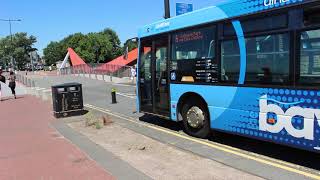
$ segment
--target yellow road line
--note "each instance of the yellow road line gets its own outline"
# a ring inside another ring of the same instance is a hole
[[[87,106],[87,105],[85,106],[111,115],[137,124],[143,125],[149,128],[159,131],[181,138],[207,146],[216,149],[236,155],[245,158],[256,161],[261,163],[279,168],[284,170],[302,175],[311,178],[315,179],[320,180],[320,175],[318,175],[307,172],[290,167],[280,164],[266,160],[262,159],[242,153],[231,149],[235,149],[237,148],[230,147],[232,148],[221,147],[219,143],[219,145],[217,145],[210,143],[197,139],[190,137],[174,132],[161,128],[153,126],[148,124],[135,121],[121,116],[107,111],[101,108],[91,105]]]

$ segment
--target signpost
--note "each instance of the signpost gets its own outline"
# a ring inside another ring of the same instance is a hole
[[[194,11],[193,10],[193,4],[181,3],[176,3],[176,16],[177,16],[190,12]]]

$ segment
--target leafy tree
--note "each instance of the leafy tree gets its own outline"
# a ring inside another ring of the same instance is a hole
[[[61,42],[53,42],[53,41],[48,44],[48,45],[43,51],[45,61],[46,65],[50,65],[54,64],[58,61],[62,61],[64,58],[66,54],[67,50],[63,45]]]
[[[121,43],[119,38],[115,31],[111,30],[113,29],[108,28],[104,29],[101,33],[100,31],[100,34],[108,36],[108,38],[109,38],[112,45],[112,52],[113,50],[112,59],[113,59],[121,55],[122,53],[121,48],[122,50],[121,45]]]
[[[62,40],[61,43],[62,43],[64,48],[66,49],[69,48],[75,49],[77,48],[79,43],[82,39],[86,38],[86,36],[81,33],[76,33],[71,35],[70,35]]]
[[[11,44],[11,43],[8,38],[3,38],[1,39],[0,40],[0,59],[2,66],[5,66],[9,64],[11,59],[11,55],[10,55],[12,51]]]
[[[102,34],[96,33],[89,33],[86,37],[79,42],[79,46],[74,50],[89,63],[101,63],[105,61],[107,59],[112,59],[113,57],[112,44],[110,41],[109,37]]]
[[[73,48],[77,54],[81,57],[88,63],[101,63],[112,60],[122,54],[122,49],[120,46],[120,41],[118,36],[114,30],[108,28],[98,33],[90,33],[85,35],[81,33],[77,33],[70,35],[58,42],[52,42],[44,49],[44,53],[46,61],[50,63],[54,63],[54,62],[62,60],[65,54],[68,47]]]
[[[2,64],[6,64],[6,65],[10,64],[11,60],[11,57],[13,57],[15,61],[15,67],[16,65],[19,69],[25,67],[26,63],[30,62],[29,53],[38,49],[33,48],[33,46],[37,41],[35,36],[28,36],[27,33],[21,32],[23,33],[17,33],[12,36],[13,37],[9,36],[0,39],[0,59],[2,62]]]

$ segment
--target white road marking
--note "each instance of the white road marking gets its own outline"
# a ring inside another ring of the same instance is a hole
[[[117,94],[121,96],[128,97],[126,98],[136,99],[136,97],[131,95],[126,94],[117,92],[116,94]]]

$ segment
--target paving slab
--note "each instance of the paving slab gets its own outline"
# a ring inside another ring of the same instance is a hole
[[[0,102],[0,175],[0,179],[11,180],[22,179],[26,180],[43,179],[51,179],[68,180],[72,179],[83,180],[89,180],[114,179],[116,178],[100,166],[87,155],[77,147],[64,138],[60,133],[50,126],[54,119],[50,110],[50,106],[31,96],[24,96],[17,99],[11,99]]]

